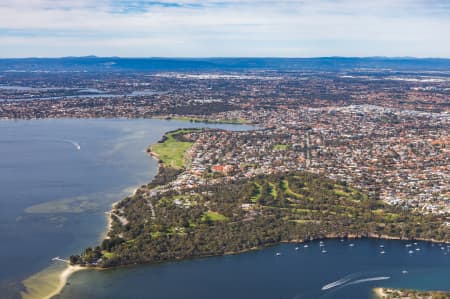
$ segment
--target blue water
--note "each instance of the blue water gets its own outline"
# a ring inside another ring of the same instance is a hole
[[[421,243],[412,247],[414,254],[407,253],[411,248],[404,247],[408,242],[365,239],[356,241],[324,240],[327,253],[322,253],[319,242],[311,242],[306,249],[302,245],[286,244],[262,250],[239,255],[196,259],[186,261],[102,271],[89,270],[74,274],[62,293],[60,298],[133,298],[172,299],[179,298],[188,299],[213,298],[217,299],[242,298],[293,298],[297,299],[314,298],[373,298],[372,288],[380,286],[402,288],[441,289],[450,289],[450,253],[447,247],[443,251],[436,245]],[[322,291],[324,286],[334,282],[336,286]],[[380,254],[380,245],[384,245],[385,254]],[[354,243],[355,247],[350,247],[349,243]]]
[[[66,257],[98,243],[106,228],[106,219],[105,212],[111,208],[111,204],[121,199],[132,191],[131,187],[136,187],[150,181],[156,171],[156,162],[145,153],[147,146],[159,140],[166,131],[184,127],[202,127],[206,124],[161,120],[57,120],[0,121],[0,293],[0,298],[14,298],[21,287],[21,281],[31,275],[47,267],[54,256]],[[208,124],[208,127],[215,127],[227,129],[249,129],[245,126]],[[56,206],[65,206],[63,210],[50,210]],[[43,208],[35,205],[48,203]]]
[[[145,154],[146,147],[160,139],[164,132],[181,127],[204,126],[203,124],[161,120],[33,120],[29,121],[0,121],[0,298],[16,298],[23,279],[47,267],[52,257],[58,256],[65,257],[86,247],[97,244],[106,226],[105,213],[113,203],[131,192],[129,188],[149,182],[156,171],[156,162]],[[420,250],[410,255],[404,241],[354,240],[355,247],[348,246],[350,241],[330,240],[325,242],[326,254],[321,253],[318,241],[310,243],[309,248],[288,244],[235,256],[216,257],[103,271],[81,271],[72,276],[60,297],[65,298],[281,298],[371,298],[373,286],[430,289],[450,289],[450,253],[446,246],[443,251],[436,245],[419,243]],[[207,124],[208,126],[232,129],[247,129],[247,126]],[[323,291],[321,287],[337,281],[346,283]],[[57,207],[62,205],[69,210],[46,212],[46,208]],[[389,276],[388,280],[370,281],[364,280]],[[384,245],[385,255],[380,254],[380,245]],[[49,203],[43,208],[35,205]]]

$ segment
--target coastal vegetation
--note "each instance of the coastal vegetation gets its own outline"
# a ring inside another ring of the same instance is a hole
[[[400,290],[381,288],[379,288],[374,291],[379,299],[401,299],[399,298],[406,299],[446,299],[450,298],[450,291],[424,291],[416,290],[400,289]]]
[[[250,200],[255,203],[256,202],[258,202],[260,198],[262,193],[262,189],[261,185],[256,182],[254,184],[254,188],[251,195]]]
[[[150,263],[195,257],[236,253],[273,245],[283,242],[306,242],[310,240],[334,237],[384,237],[404,239],[431,239],[443,241],[450,241],[450,230],[441,224],[445,221],[438,216],[414,213],[408,210],[388,205],[340,182],[307,172],[290,172],[268,175],[264,175],[232,182],[226,185],[203,185],[184,191],[170,190],[164,193],[152,192],[157,186],[154,182],[137,190],[135,194],[123,200],[116,207],[129,222],[125,225],[115,218],[108,237],[99,247],[86,249],[82,254],[71,257],[71,263],[89,266],[106,267],[138,263]],[[157,176],[155,180],[166,182]]]

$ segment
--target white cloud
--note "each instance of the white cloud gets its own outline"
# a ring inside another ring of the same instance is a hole
[[[2,45],[0,56],[37,56],[55,56],[92,54],[101,55],[146,56],[319,56],[328,55],[361,56],[381,55],[392,56],[450,56],[450,42],[447,37],[450,33],[450,7],[444,1],[406,0],[382,0],[376,1],[338,0],[268,1],[244,0],[219,1],[179,0],[175,2],[162,0],[158,3],[176,3],[180,6],[166,6],[152,2],[137,1],[85,0],[3,0],[0,4],[0,40]],[[119,13],[128,7],[134,7],[127,13]],[[134,10],[139,5],[142,9]],[[49,44],[56,45],[52,49]]]

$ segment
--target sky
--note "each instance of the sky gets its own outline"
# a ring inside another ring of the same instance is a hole
[[[6,58],[21,57],[53,57],[94,55],[101,56],[146,57],[312,57],[335,56],[445,57],[450,58],[450,0],[281,0],[275,1],[259,0],[81,0],[0,0],[0,57]]]

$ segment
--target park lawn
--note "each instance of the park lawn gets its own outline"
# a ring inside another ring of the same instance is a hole
[[[193,142],[185,142],[176,140],[173,136],[175,134],[184,133],[188,133],[188,130],[180,130],[166,134],[167,139],[162,143],[157,143],[151,146],[151,151],[158,156],[161,161],[166,165],[178,169],[185,167],[185,153],[188,149],[192,147]]]
[[[296,223],[299,224],[320,224],[321,221],[317,220],[310,220],[302,219],[299,219],[295,220],[291,220],[291,221]]]
[[[295,199],[302,199],[305,197],[302,195],[294,192],[289,188],[289,184],[287,179],[283,180],[281,184],[281,188],[284,192],[285,194],[294,198]]]
[[[314,210],[298,208],[295,208],[290,211],[294,212],[292,213],[303,214],[318,213],[319,212],[318,210]]]
[[[351,194],[341,189],[336,189],[335,188],[334,193],[337,195],[341,197],[346,197],[346,198],[351,196]]]
[[[206,212],[205,212],[201,219],[202,222],[206,222],[211,221],[215,222],[216,221],[226,221],[228,218],[225,216],[217,212],[212,211],[208,211]]]
[[[275,184],[271,183],[269,183],[270,191],[271,196],[276,199],[278,196],[277,188],[276,188]]]
[[[376,209],[378,210],[373,210],[373,213],[378,216],[381,217],[383,217],[388,220],[393,221],[397,221],[397,220],[400,216],[399,214],[395,213],[387,212],[383,209]]]
[[[105,250],[102,251],[103,256],[107,258],[108,259],[110,259],[114,257],[116,255],[112,252],[109,252]]]
[[[156,239],[162,236],[164,234],[158,231],[155,232],[151,232],[150,234],[153,239]]]
[[[334,193],[339,196],[351,200],[355,202],[359,202],[361,200],[367,200],[368,198],[367,194],[362,193],[360,192],[356,189],[348,186],[346,187],[343,186],[338,184],[334,184]]]
[[[255,203],[258,202],[261,196],[262,192],[262,186],[259,184],[255,182],[254,181],[254,185],[255,187],[252,193],[250,200]]]

